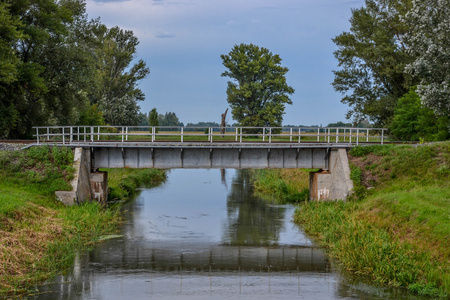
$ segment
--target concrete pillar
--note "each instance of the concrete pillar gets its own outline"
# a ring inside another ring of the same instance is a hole
[[[58,199],[64,204],[69,206],[82,203],[88,201],[96,200],[104,204],[107,200],[107,193],[108,189],[107,180],[107,172],[91,172],[91,154],[89,148],[76,148],[74,152],[74,163],[73,165],[75,169],[73,181],[71,181],[72,191],[56,191],[55,193]]]
[[[322,201],[341,200],[346,200],[353,190],[353,183],[350,177],[350,170],[348,162],[347,153],[346,149],[335,149],[330,152],[329,163],[329,170],[320,170],[317,172],[310,172],[310,200]]]
[[[108,187],[107,180],[107,172],[102,172],[98,171],[96,172],[92,172],[90,175],[91,195],[93,200],[95,200],[103,204],[106,204],[107,198]]]

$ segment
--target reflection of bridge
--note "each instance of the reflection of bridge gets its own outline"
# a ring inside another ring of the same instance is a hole
[[[127,248],[115,254],[107,251],[105,252],[100,251],[101,255],[97,258],[95,252],[91,254],[90,259],[94,266],[98,263],[100,268],[114,269],[119,267],[125,269],[139,269],[163,271],[253,271],[261,272],[274,271],[298,271],[302,272],[311,271],[326,271],[329,267],[329,263],[323,251],[318,248],[308,247],[284,247],[218,246],[214,246],[202,251],[183,251],[166,248],[162,249]]]
[[[44,143],[83,148],[85,151],[79,156],[83,162],[79,166],[89,168],[81,173],[87,174],[99,168],[241,168],[252,169],[275,168],[295,168],[318,169],[326,172],[311,176],[311,198],[345,199],[352,188],[347,160],[344,149],[363,143],[384,143],[384,129],[366,128],[322,128],[298,127],[286,128],[226,127],[222,132],[220,128],[208,127],[204,128],[184,127],[122,127],[100,126],[69,126],[67,127],[36,127],[37,146]],[[99,188],[107,178],[100,176],[91,177],[91,186],[96,188],[95,192],[85,192],[82,196],[77,192],[76,200],[91,198],[92,194],[101,195]],[[69,195],[69,204],[73,199],[73,195]]]

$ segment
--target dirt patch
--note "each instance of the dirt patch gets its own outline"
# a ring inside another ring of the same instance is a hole
[[[350,163],[358,167],[362,171],[362,175],[361,184],[366,188],[372,188],[379,184],[385,178],[389,175],[390,171],[389,169],[383,169],[382,165],[383,157],[372,154],[369,154],[362,157],[354,157],[350,155],[348,157]]]

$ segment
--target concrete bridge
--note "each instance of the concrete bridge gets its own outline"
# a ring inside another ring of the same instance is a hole
[[[346,199],[352,190],[353,186],[350,176],[346,152],[350,147],[364,143],[384,143],[384,129],[364,128],[304,128],[300,127],[284,128],[228,127],[224,128],[212,127],[150,127],[69,126],[65,127],[36,127],[36,145],[46,144],[61,145],[77,148],[75,159],[78,174],[73,182],[74,192],[60,192],[58,197],[64,202],[70,204],[93,198],[104,199],[107,188],[107,176],[105,172],[98,172],[98,168],[159,168],[163,169],[182,168],[212,168],[221,169],[225,168],[248,169],[281,168],[293,168],[316,169],[310,172],[310,199],[322,200],[337,199]]]

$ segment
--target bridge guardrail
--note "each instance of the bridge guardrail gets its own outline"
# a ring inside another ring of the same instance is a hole
[[[47,126],[45,127],[33,127],[36,133],[37,144],[44,143],[60,143],[64,144],[106,142],[160,142],[226,142],[249,143],[253,142],[266,143],[284,142],[295,143],[319,142],[332,144],[337,143],[347,143],[351,144],[370,143],[384,144],[386,128],[361,128],[339,127],[223,127],[192,127],[170,126]]]

